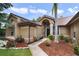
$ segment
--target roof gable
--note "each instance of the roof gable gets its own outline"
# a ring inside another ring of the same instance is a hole
[[[40,16],[40,21],[44,18],[51,19],[49,20],[55,21],[53,17],[45,15],[41,17]]]
[[[79,16],[79,12],[77,12],[67,24],[68,25],[69,25],[77,20],[79,19],[77,19]]]
[[[71,20],[73,16],[70,16],[66,17],[62,17],[57,19],[57,24],[60,26],[64,26]]]

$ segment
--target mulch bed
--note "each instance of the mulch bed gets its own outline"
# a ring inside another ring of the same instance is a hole
[[[23,42],[24,43],[16,43],[16,47],[18,48],[19,47],[27,47],[28,45],[27,44]]]
[[[47,46],[46,46],[45,42],[42,43],[38,46],[43,50],[50,56],[74,56],[75,55],[74,52],[73,48],[71,43],[66,43],[62,41],[58,43],[56,43],[52,41],[49,47]]]

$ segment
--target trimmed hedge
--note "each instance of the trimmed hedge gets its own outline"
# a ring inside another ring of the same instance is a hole
[[[74,47],[74,53],[77,55],[79,55],[79,47]]]
[[[50,40],[54,40],[54,36],[52,35],[48,35],[48,37]]]
[[[58,36],[59,41],[60,40],[64,40],[64,36],[62,34]]]

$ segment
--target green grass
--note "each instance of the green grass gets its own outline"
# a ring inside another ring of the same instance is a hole
[[[32,56],[32,55],[29,49],[0,49],[0,56]]]

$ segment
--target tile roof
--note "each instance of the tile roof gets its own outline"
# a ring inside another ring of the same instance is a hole
[[[57,19],[57,21],[56,21],[59,26],[64,26],[68,24],[69,24],[69,22],[76,18],[77,16],[78,18],[79,11],[77,14],[73,16],[63,17]],[[16,15],[12,13],[11,14],[21,18],[21,20],[23,20],[25,22],[29,22],[39,25],[41,25],[40,22],[33,22],[27,19],[20,16]],[[50,16],[45,15],[41,17],[40,16],[40,20],[44,18],[47,18],[53,20],[51,21],[55,21],[55,19],[54,18]]]
[[[54,21],[54,18],[50,16],[46,15],[45,15],[41,17],[40,16],[40,20],[44,18],[46,18],[50,19]]]
[[[32,23],[30,24],[34,24],[40,26],[40,24],[35,23],[30,20],[20,16],[16,15],[12,13],[9,14],[12,15],[16,17],[19,17],[22,21]]]
[[[12,15],[13,15],[20,18],[22,20],[26,22],[31,20],[25,18],[12,13],[9,14]]]
[[[66,17],[62,17],[57,19],[57,23],[59,26],[63,26],[67,25],[67,24],[73,17],[74,16],[70,16]]]

